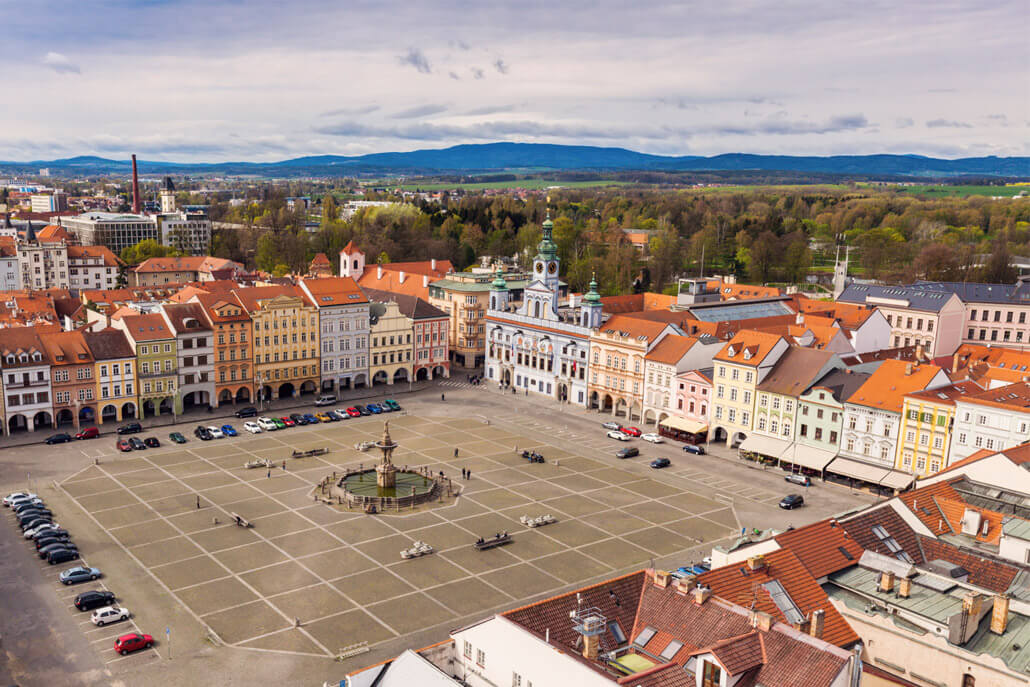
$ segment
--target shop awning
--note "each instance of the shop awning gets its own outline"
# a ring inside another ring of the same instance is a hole
[[[897,490],[901,490],[906,488],[915,480],[911,474],[896,470],[890,470],[884,478],[882,478],[880,483],[884,486]]]
[[[838,454],[834,451],[821,449],[798,443],[794,443],[780,456],[781,460],[812,469],[822,471]]]
[[[872,483],[877,485],[891,470],[885,467],[877,466],[851,459],[842,457],[838,457],[828,465],[826,470],[836,474]]]
[[[740,444],[739,449],[743,451],[748,451],[774,458],[778,458],[788,449],[791,444],[790,440],[779,439],[772,437],[755,434],[751,434]]]
[[[708,429],[708,425],[704,423],[675,416],[670,416],[660,421],[659,424],[667,428],[694,434],[703,432]]]

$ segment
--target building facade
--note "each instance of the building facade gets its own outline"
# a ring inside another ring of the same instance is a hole
[[[103,246],[67,246],[68,275],[69,287],[74,290],[97,289],[115,289],[119,284],[120,270],[123,265],[122,261],[107,248]]]
[[[848,285],[838,299],[839,301],[874,306],[882,312],[891,326],[891,347],[921,346],[932,357],[951,355],[963,340],[963,326],[966,316],[965,307],[959,297],[953,293],[926,289],[915,286],[881,286],[853,283]]]
[[[177,414],[182,412],[181,397],[177,394],[178,374],[178,354],[175,335],[167,325],[162,315],[156,312],[142,315],[127,315],[112,320],[111,326],[124,332],[135,351],[137,362],[137,384],[140,409],[139,416],[143,418],[166,413]]]
[[[680,375],[692,370],[711,368],[714,355],[722,348],[722,343],[713,337],[691,337],[667,336],[645,355],[644,411],[643,423],[656,425],[669,416],[687,418],[680,394],[682,381]]]
[[[412,320],[401,311],[397,301],[388,300],[384,302],[374,301],[370,303],[370,372],[372,384],[384,384],[405,383],[413,380]]]
[[[160,312],[166,323],[176,338],[178,380],[177,389],[183,408],[188,409],[197,406],[214,406],[215,393],[214,338],[212,329],[202,306],[196,303],[173,304],[169,303],[162,306]]]
[[[713,385],[714,395],[710,422],[711,428],[710,441],[723,441],[730,447],[739,446],[751,433],[754,416],[757,387],[773,369],[776,363],[789,348],[789,344],[781,336],[749,330],[742,330],[715,356]]]
[[[949,463],[953,464],[982,449],[990,451],[1008,448],[1027,441],[1030,436],[1030,383],[1020,382],[998,387],[956,398],[955,419]]]
[[[40,328],[13,327],[0,330],[0,370],[3,376],[3,406],[5,422],[4,429],[7,434],[25,430],[49,429],[53,427],[53,412],[50,362],[37,332]]]
[[[255,388],[262,400],[296,397],[303,393],[315,393],[320,386],[319,330],[318,311],[300,288],[289,286],[272,286],[239,289],[234,292],[249,314],[253,324]]]
[[[841,441],[844,413],[844,404],[856,390],[863,385],[872,373],[858,372],[847,369],[834,369],[819,378],[799,396],[796,418],[796,431],[794,452],[783,457],[784,461],[791,463],[792,468],[813,470],[821,472],[838,455]]]
[[[54,421],[55,427],[72,426],[76,431],[82,425],[90,425],[96,421],[96,381],[94,375],[94,358],[81,331],[57,332],[41,332],[40,338],[51,362],[51,375]]]
[[[84,331],[83,335],[86,343],[94,359],[97,405],[99,410],[95,421],[99,426],[106,422],[118,422],[138,416],[137,380],[135,374],[136,358],[134,349],[123,331],[112,328],[96,332]]]
[[[973,382],[965,381],[931,390],[907,394],[904,399],[896,460],[896,469],[907,472],[918,478],[925,478],[947,467],[955,415],[955,401],[968,393],[974,393],[983,390]]]
[[[450,362],[447,349],[449,320],[448,314],[434,307],[421,298],[369,289],[363,289],[369,299],[382,303],[391,301],[396,303],[400,313],[408,318],[412,329],[412,361],[413,379],[417,381],[426,380],[449,376]]]
[[[712,377],[714,369],[710,364],[707,368],[686,371],[677,375],[678,392],[677,397],[677,406],[681,414],[685,419],[705,425],[709,424],[709,407],[712,396]]]
[[[189,255],[200,256],[206,255],[210,249],[211,237],[211,222],[205,213],[180,210],[171,212],[163,212],[154,216],[162,245],[169,246]]]
[[[589,360],[588,407],[623,417],[630,421],[642,419],[645,381],[645,356],[668,335],[684,335],[681,329],[675,325],[617,315],[612,317],[593,333],[590,339]]]
[[[39,241],[31,222],[29,222],[23,239],[17,240],[17,254],[19,265],[21,288],[27,290],[40,290],[52,288],[70,288],[68,257],[68,247],[65,241]]]
[[[251,318],[235,294],[206,294],[194,294],[192,301],[202,306],[212,331],[213,351],[214,405],[249,403],[255,398],[254,380],[253,329]]]
[[[350,277],[326,277],[301,280],[299,285],[317,309],[319,318],[321,355],[320,388],[327,392],[367,386],[369,382],[369,299]]]
[[[123,249],[135,245],[141,241],[148,239],[160,242],[161,238],[157,223],[153,218],[142,215],[101,212],[90,212],[74,217],[62,217],[62,225],[77,236],[80,244],[89,246],[102,245],[112,250],[116,255],[120,255]]]

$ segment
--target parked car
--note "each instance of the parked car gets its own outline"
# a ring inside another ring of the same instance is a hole
[[[631,437],[623,432],[615,430],[607,431],[607,437],[621,441],[629,441]]]
[[[43,547],[38,550],[39,557],[42,559],[48,558],[50,553],[62,550],[69,550],[77,553],[78,551],[76,545],[70,541],[63,542],[56,542]]]
[[[635,447],[626,447],[621,449],[616,453],[616,457],[620,459],[625,459],[635,457],[639,455],[639,449]]]
[[[255,422],[248,421],[243,424],[245,431],[254,434],[262,432],[262,428],[259,424]]]
[[[275,431],[278,427],[277,423],[271,419],[266,417],[262,417],[257,421],[257,425],[262,429],[268,431]]]
[[[22,498],[12,501],[9,507],[14,512],[20,512],[28,507],[42,506],[45,505],[43,499],[36,497],[29,498]]]
[[[320,412],[315,414],[315,416],[320,422],[324,423],[328,423],[337,421],[339,419],[334,415],[332,415],[328,412]]]
[[[346,411],[348,415],[353,418],[359,417],[363,414],[359,411],[357,407],[352,406],[347,408]]]
[[[31,505],[31,507],[26,507],[21,510],[16,512],[16,516],[19,520],[19,522],[39,517],[43,517],[52,518],[53,514],[52,511],[44,506],[38,505]]]
[[[789,494],[782,499],[778,504],[780,508],[789,510],[804,506],[804,499],[801,495],[795,494]]]
[[[646,433],[641,435],[642,439],[651,443],[659,444],[660,443],[664,443],[664,438],[658,434],[654,433]]]
[[[358,411],[361,416],[369,416],[373,413],[364,405],[358,404],[353,407]]]
[[[31,531],[44,524],[54,524],[51,516],[38,515],[34,513],[27,516],[23,519],[19,517],[19,524],[23,532]]]
[[[369,412],[373,414],[380,414],[384,411],[378,404],[374,403],[369,403],[366,407]]]
[[[48,527],[38,529],[30,536],[26,536],[26,538],[37,542],[41,538],[62,536],[69,537],[69,532],[58,525],[53,525]]]
[[[49,552],[46,559],[49,565],[54,565],[75,560],[79,558],[79,554],[77,550],[64,548]],[[62,580],[65,584],[71,584],[74,582],[65,582]]]
[[[100,434],[98,427],[88,427],[78,432],[75,436],[75,440],[82,440],[98,438]]]
[[[303,426],[308,424],[304,417],[304,415],[299,413],[294,413],[289,415],[289,419],[290,419],[298,426]]]
[[[238,433],[233,426],[229,424],[225,424],[220,428],[222,432],[225,436],[232,437],[238,436]]]
[[[75,598],[74,603],[75,607],[81,611],[85,611],[111,605],[115,600],[115,594],[109,591],[103,590],[92,590],[80,594]]]
[[[186,443],[186,439],[181,433],[177,432],[173,432],[169,434],[170,440],[177,444],[181,444]]]
[[[45,547],[58,543],[70,542],[69,534],[65,533],[60,535],[41,536],[33,542],[37,551],[41,550]]]
[[[650,467],[653,468],[658,469],[667,467],[671,465],[670,459],[663,457],[651,460]]]
[[[811,479],[807,476],[797,473],[792,473],[792,474],[785,476],[785,481],[806,487],[811,486]]]
[[[287,417],[285,416],[278,419],[282,422],[284,427],[292,427],[297,425],[297,422],[291,417]]]
[[[328,412],[330,412],[333,415],[339,420],[347,420],[351,417],[345,408],[340,408]]]
[[[146,450],[146,445],[143,441],[136,437],[132,437],[128,440],[133,450]]]
[[[128,434],[138,433],[142,431],[142,427],[140,423],[136,422],[132,422],[122,426],[117,429],[117,434],[121,435]]]
[[[209,426],[206,428],[212,438],[217,439],[223,438],[226,436],[219,427],[215,426]]]
[[[640,429],[634,426],[629,427],[622,428],[623,433],[627,434],[633,437],[640,437],[642,433]]]
[[[9,507],[10,507],[12,502],[21,499],[34,499],[39,497],[36,494],[27,492],[14,492],[3,498],[3,505]]]
[[[240,418],[244,418],[255,417],[259,414],[256,408],[247,406],[238,410],[234,413],[235,417]]]
[[[63,571],[59,576],[60,581],[66,585],[95,580],[99,578],[102,574],[100,569],[82,566],[77,566]]]
[[[609,430],[614,430],[618,431],[622,429],[622,426],[618,423],[613,421],[609,421],[602,424],[602,427]]]
[[[681,449],[685,452],[697,455],[705,455],[706,453],[705,449],[702,445],[687,444]]]
[[[152,636],[148,634],[134,633],[130,633],[116,638],[114,645],[115,651],[122,655],[126,655],[130,652],[145,648],[149,649],[153,644],[154,641]]]
[[[386,399],[383,404],[392,411],[397,411],[402,410],[400,406],[395,400],[391,399]]]
[[[152,448],[159,448],[161,445],[159,441],[156,437],[148,437],[143,440],[146,446]]]
[[[128,452],[132,451],[132,446],[128,439],[119,439],[116,443],[116,448],[121,452]]]
[[[24,539],[35,539],[39,535],[46,531],[52,531],[61,530],[60,525],[52,522],[41,522],[37,526],[30,528],[26,528],[23,532]]]
[[[205,427],[199,426],[194,429],[195,436],[203,441],[208,441],[214,438],[210,431]]]
[[[73,437],[66,433],[59,433],[49,437],[45,440],[45,444],[50,445],[64,443],[68,442],[73,441]]]
[[[91,621],[99,627],[112,623],[127,620],[130,616],[129,610],[123,607],[113,606],[108,606],[96,609],[91,616]]]
[[[319,422],[318,418],[314,415],[309,413],[304,413],[303,418],[306,424],[318,424]]]
[[[285,429],[287,425],[282,418],[272,418],[272,420],[278,430]]]
[[[335,395],[328,394],[319,396],[317,400],[315,401],[315,405],[319,407],[324,406],[333,405],[338,401]]]

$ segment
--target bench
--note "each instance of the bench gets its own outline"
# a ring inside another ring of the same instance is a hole
[[[229,513],[237,526],[248,528],[252,528],[253,524],[241,516],[233,512]]]

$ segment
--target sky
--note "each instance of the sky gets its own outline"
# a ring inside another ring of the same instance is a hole
[[[502,141],[611,146],[667,155],[711,155],[730,152],[796,155],[906,153],[945,157],[1030,155],[1030,9],[1025,0],[959,1],[866,0],[862,3],[820,0],[656,2],[652,0],[486,0],[107,0],[0,0],[0,60],[7,84],[0,114],[0,160],[23,161],[89,155],[189,162],[272,161],[305,155],[351,155]]]

